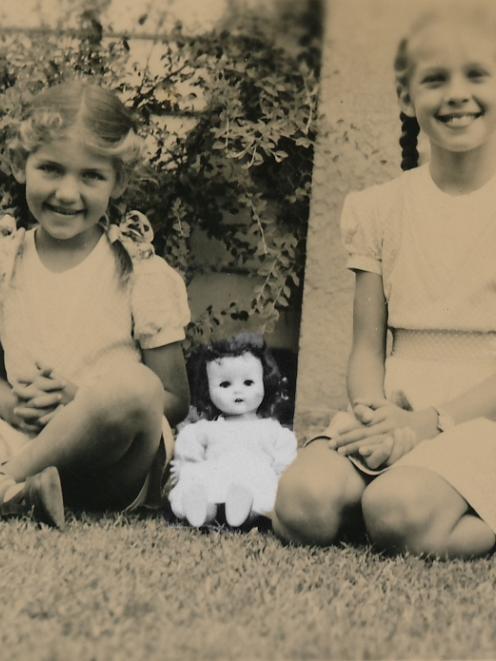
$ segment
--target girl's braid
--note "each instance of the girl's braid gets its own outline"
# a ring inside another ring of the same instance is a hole
[[[401,112],[400,117],[402,128],[401,136],[399,141],[402,149],[402,156],[401,167],[404,171],[418,166],[419,154],[417,149],[418,137],[420,129],[417,119]],[[405,94],[407,89],[411,65],[407,51],[407,40],[404,39],[400,41],[396,55],[394,66],[396,77],[396,89],[398,97]]]
[[[402,132],[399,140],[402,150],[402,155],[401,166],[402,170],[408,170],[418,166],[419,154],[417,147],[420,128],[417,119],[402,112],[400,114],[400,119],[402,123]]]

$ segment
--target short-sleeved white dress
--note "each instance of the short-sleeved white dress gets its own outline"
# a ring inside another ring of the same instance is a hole
[[[404,173],[394,180],[347,196],[342,215],[343,242],[348,252],[348,268],[381,274],[388,307],[388,324],[393,336],[392,350],[386,361],[385,392],[389,398],[401,390],[414,409],[445,403],[496,373],[496,176],[475,192],[457,196],[447,194],[436,187],[427,164]],[[479,418],[465,423],[420,444],[393,466],[418,466],[434,470],[453,486],[496,533],[496,423],[485,418]]]
[[[184,327],[189,321],[190,316],[185,285],[179,274],[157,255],[133,260],[133,271],[127,284],[122,282],[112,248],[105,232],[89,255],[78,265],[61,273],[53,272],[46,268],[38,256],[35,239],[36,228],[26,231],[22,229],[0,239],[0,341],[4,351],[7,378],[10,383],[35,374],[37,361],[48,365],[81,388],[89,387],[111,371],[116,373],[126,361],[139,362],[141,358],[140,350],[162,346],[185,338]],[[0,420],[0,459],[5,460],[31,438]],[[170,428],[164,417],[163,435],[170,459],[173,441]]]

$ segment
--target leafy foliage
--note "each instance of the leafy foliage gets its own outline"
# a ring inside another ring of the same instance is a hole
[[[128,208],[138,208],[147,214],[156,232],[156,250],[184,275],[188,282],[201,273],[222,272],[244,273],[253,278],[249,299],[229,303],[224,310],[207,300],[204,311],[193,321],[189,330],[190,344],[221,331],[224,320],[252,320],[261,331],[270,330],[295,293],[299,293],[304,263],[305,241],[310,196],[313,148],[316,133],[318,40],[310,42],[307,30],[305,43],[277,44],[277,31],[269,20],[247,14],[229,16],[223,28],[189,37],[178,24],[166,38],[151,41],[148,55],[137,60],[133,53],[133,39],[112,33],[110,26],[103,26],[99,16],[104,3],[96,3],[78,15],[78,29],[71,33],[23,34],[3,35],[0,47],[0,205],[20,204],[19,191],[11,177],[5,150],[5,131],[32,95],[45,86],[75,76],[93,76],[115,91],[134,109],[147,150],[146,162],[112,213],[121,213]],[[209,250],[194,248],[201,241]]]

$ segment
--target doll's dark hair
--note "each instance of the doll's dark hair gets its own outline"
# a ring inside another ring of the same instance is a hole
[[[216,341],[206,345],[202,345],[193,352],[189,360],[189,371],[191,391],[191,403],[201,418],[212,420],[216,419],[222,412],[210,401],[207,372],[207,364],[220,358],[241,356],[247,353],[251,354],[260,360],[263,368],[264,398],[257,412],[260,417],[278,417],[279,408],[286,398],[285,381],[282,377],[278,366],[262,335],[254,333],[241,333],[233,337]]]

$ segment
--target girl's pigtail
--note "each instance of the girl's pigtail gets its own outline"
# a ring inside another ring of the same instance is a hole
[[[117,263],[121,282],[124,284],[128,281],[129,277],[133,270],[133,266],[131,258],[125,247],[123,245],[120,240],[116,240],[111,243],[111,247],[114,253]]]
[[[402,149],[402,157],[401,166],[402,170],[408,170],[418,166],[419,156],[417,147],[420,128],[417,119],[414,117],[409,116],[402,112],[400,115],[400,119],[402,123],[402,133],[399,141]]]

